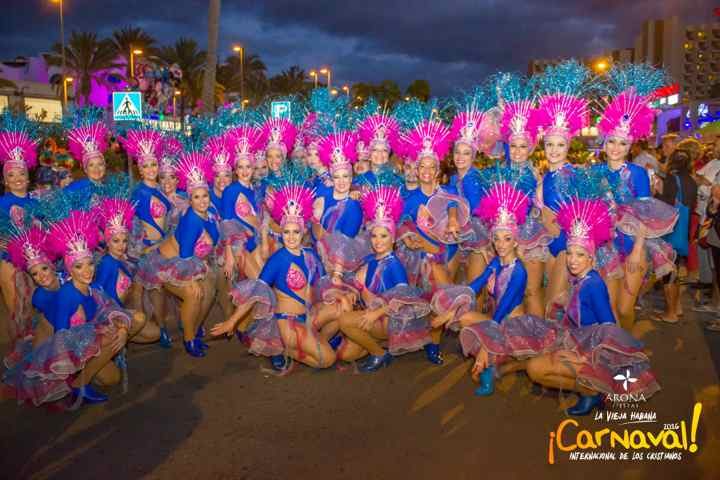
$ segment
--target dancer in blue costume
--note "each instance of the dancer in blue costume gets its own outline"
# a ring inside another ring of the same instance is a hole
[[[566,411],[571,415],[587,415],[594,409],[602,406],[605,396],[618,393],[649,396],[655,393],[659,388],[641,344],[616,324],[607,289],[599,273],[592,268],[598,246],[610,240],[614,225],[607,206],[602,200],[583,200],[575,199],[563,204],[558,211],[557,220],[566,234],[567,242],[566,265],[572,280],[564,317],[561,323],[527,315],[508,319],[501,324],[493,322],[483,322],[464,329],[460,337],[465,354],[476,356],[472,377],[480,379],[479,395],[492,395],[497,367],[514,360],[527,360],[525,368],[531,380],[547,387],[578,392],[579,398],[577,404]],[[614,379],[617,374],[629,375],[638,380],[626,386]]]
[[[165,230],[168,234],[174,232],[181,217],[186,211],[189,206],[189,204],[186,192],[178,190],[178,181],[175,165],[179,157],[183,152],[183,146],[177,139],[168,136],[164,138],[163,147],[163,154],[160,159],[158,175],[159,188],[162,193],[170,202],[172,207],[167,217],[167,221]]]
[[[90,204],[94,193],[107,182],[106,165],[104,154],[108,147],[108,140],[109,132],[104,124],[98,122],[78,127],[68,130],[68,149],[74,158],[81,163],[86,177],[75,180],[63,189],[67,192],[71,192],[81,197],[81,203]]]
[[[352,278],[345,277],[357,293],[353,296],[358,299],[359,309],[340,316],[340,326],[345,338],[338,350],[338,359],[352,361],[370,355],[360,367],[361,372],[371,372],[390,364],[395,356],[421,349],[431,342],[429,325],[426,317],[430,310],[428,303],[422,299],[418,288],[409,286],[404,267],[393,251],[397,223],[403,211],[402,200],[398,188],[384,186],[366,192],[363,196],[362,203],[373,252],[368,256]],[[345,295],[340,301],[352,304],[349,296]],[[387,341],[387,349],[380,346],[382,341]]]
[[[343,314],[340,302],[330,305],[312,300],[323,296],[316,289],[319,280],[325,274],[322,264],[314,251],[302,246],[302,239],[306,232],[306,225],[312,214],[313,193],[307,186],[290,184],[273,191],[268,199],[270,213],[282,229],[283,246],[272,255],[264,266],[257,280],[251,279],[240,281],[234,287],[231,293],[236,309],[231,317],[213,327],[211,331],[213,335],[231,334],[237,330],[241,320],[251,308],[254,321],[244,334],[251,353],[270,357],[274,369],[284,373],[289,371],[289,360],[293,359],[316,368],[327,368],[335,363],[335,353],[326,339],[317,332],[315,325],[327,323]]]
[[[377,176],[392,174],[400,184],[402,179],[394,173],[389,162],[391,152],[397,149],[399,138],[399,127],[397,122],[393,117],[386,114],[373,114],[364,119],[358,126],[358,133],[360,140],[367,149],[369,156],[369,170],[356,176],[353,182],[354,186],[360,190],[377,185],[380,180]]]
[[[194,152],[184,154],[177,167],[181,187],[185,187],[189,194],[190,207],[182,217],[174,234],[168,237],[154,250],[142,258],[138,264],[137,279],[147,289],[163,289],[181,300],[180,317],[183,327],[184,346],[187,353],[194,357],[204,357],[207,346],[202,340],[202,325],[215,298],[215,273],[210,266],[211,258],[219,239],[219,219],[210,204],[208,180],[211,176],[210,160],[201,154]]]

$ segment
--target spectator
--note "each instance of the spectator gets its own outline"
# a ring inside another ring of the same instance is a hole
[[[652,170],[657,173],[660,169],[660,165],[656,157],[651,153],[650,153],[647,141],[643,140],[633,144],[631,148],[632,162],[648,170]]]
[[[707,209],[707,217],[711,220],[710,229],[707,238],[707,243],[709,247],[715,267],[715,285],[720,284],[720,191],[720,184],[714,184],[711,189],[711,195]],[[720,317],[716,317],[707,324],[706,329],[714,331],[720,331]],[[720,314],[717,303],[714,307],[714,313]]]
[[[670,133],[662,136],[661,153],[659,163],[660,163],[662,172],[658,173],[664,174],[667,169],[668,164],[668,160],[674,151],[680,141],[680,137],[675,133]]]
[[[695,208],[690,211],[690,222],[688,255],[686,263],[687,275],[688,282],[697,282],[699,279],[699,257],[697,239],[697,232],[700,222],[700,216]],[[704,150],[700,142],[693,138],[686,138],[678,143],[676,149],[686,151],[689,155],[688,172],[695,178],[698,169],[703,156]]]
[[[655,196],[669,205],[675,205],[678,194],[678,183],[681,188],[679,200],[688,208],[689,212],[693,212],[697,197],[697,184],[690,174],[689,169],[691,158],[687,150],[676,149],[670,156],[666,167],[668,172],[662,182],[662,192]],[[680,287],[677,273],[681,262],[688,259],[678,255],[676,262],[676,271],[663,278],[666,308],[655,320],[671,323],[677,323],[683,314],[680,299]],[[687,236],[689,241],[690,232],[688,228]]]

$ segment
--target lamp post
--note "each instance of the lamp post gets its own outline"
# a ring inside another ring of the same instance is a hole
[[[602,74],[606,72],[610,67],[610,62],[605,59],[601,58],[596,61],[593,65],[594,70],[599,74]]]
[[[63,0],[50,0],[59,5],[59,22],[60,26],[61,46],[61,77],[64,81],[66,73],[66,60],[64,28],[64,19],[63,4]],[[62,108],[66,109],[66,101]]]
[[[343,93],[344,91],[346,95],[349,99],[350,89],[348,85],[343,85],[342,87]]]
[[[71,77],[67,77],[63,78],[63,103],[65,107],[66,108],[67,108],[68,100],[68,83],[74,82],[72,81],[75,80]]]
[[[330,90],[331,95],[336,96],[338,94],[338,90],[333,88],[333,89]]]
[[[176,100],[179,95],[181,94],[180,90],[176,90],[174,91],[173,100],[173,119],[176,120],[177,118]]]
[[[240,60],[240,79],[241,83],[240,90],[241,98],[244,102],[245,97],[244,86],[244,48],[240,45],[233,45],[233,51],[239,54]]]
[[[130,53],[130,75],[133,80],[135,78],[134,67],[134,57],[137,55],[142,55],[143,51],[139,49],[135,49],[131,48]]]
[[[311,70],[308,75],[314,78],[314,88],[317,88],[318,86],[318,74],[315,70]]]
[[[325,67],[320,69],[320,74],[327,75],[327,87],[329,91],[331,88],[331,70],[329,67]]]
[[[243,99],[241,103],[242,103],[242,110],[244,111],[247,105],[248,103],[249,105],[249,99]]]

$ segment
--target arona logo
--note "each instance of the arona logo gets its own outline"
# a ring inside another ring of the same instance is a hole
[[[629,369],[626,369],[626,371],[625,375],[621,374],[619,374],[613,377],[615,381],[621,382],[623,383],[623,387],[626,393],[627,391],[628,393],[628,383],[633,383],[637,382],[638,379],[631,376]]]

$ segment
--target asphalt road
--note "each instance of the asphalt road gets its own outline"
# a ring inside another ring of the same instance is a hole
[[[268,373],[266,360],[253,357],[236,341],[213,341],[208,358],[192,359],[183,352],[179,341],[170,352],[153,345],[130,347],[130,391],[124,396],[118,387],[111,391],[111,401],[64,414],[18,406],[10,399],[0,403],[0,477],[75,479],[155,478],[178,480],[203,479],[430,479],[525,478],[642,479],[646,478],[719,479],[720,475],[720,390],[711,352],[719,359],[720,334],[703,332],[700,314],[693,314],[688,305],[686,318],[678,325],[659,324],[641,318],[634,333],[645,341],[662,390],[646,402],[628,409],[614,408],[615,413],[636,410],[656,413],[655,423],[623,426],[587,417],[572,431],[633,428],[656,433],[666,425],[685,421],[689,430],[694,404],[701,401],[703,407],[695,440],[698,452],[681,451],[682,460],[660,461],[654,459],[603,461],[570,460],[569,453],[555,449],[555,464],[548,464],[549,434],[566,418],[562,409],[575,398],[534,387],[523,373],[509,375],[498,382],[496,394],[489,398],[474,398],[468,373],[471,363],[458,357],[455,337],[445,339],[446,364],[440,367],[429,365],[420,352],[399,358],[389,368],[372,375],[357,374],[352,367],[317,371],[302,366],[284,378]],[[566,444],[575,435],[564,434]]]

